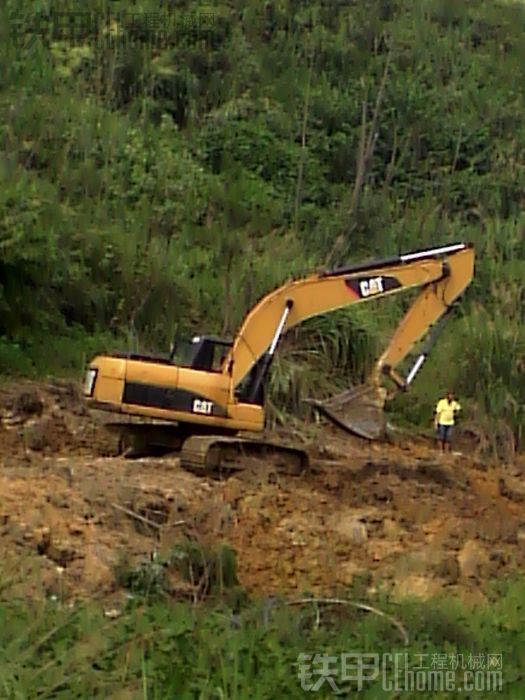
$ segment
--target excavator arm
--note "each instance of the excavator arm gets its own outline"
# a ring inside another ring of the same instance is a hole
[[[376,439],[383,436],[386,431],[384,408],[387,398],[393,398],[395,391],[388,395],[382,383],[383,377],[388,376],[394,383],[397,390],[406,390],[416,377],[443,328],[446,321],[453,311],[459,298],[472,279],[474,271],[474,251],[470,246],[444,259],[444,274],[442,278],[423,286],[399,324],[387,347],[377,361],[367,384],[349,389],[325,401],[308,400],[317,410],[343,429],[368,439]],[[417,342],[428,334],[427,339],[405,379],[399,375],[397,368],[412,350]]]
[[[471,281],[474,271],[474,251],[472,245],[460,243],[411,253],[387,260],[362,264],[315,275],[285,284],[262,299],[247,316],[222,367],[222,371],[230,374],[232,391],[236,391],[243,382],[242,401],[257,403],[273,357],[282,336],[287,330],[309,318],[353,304],[399,293],[411,288],[420,288],[420,292],[397,328],[388,346],[377,362],[367,389],[372,386],[375,392],[374,407],[384,404],[385,393],[381,386],[381,377],[388,374],[401,388],[409,385],[423,364],[427,351],[421,353],[406,380],[400,378],[395,369],[411,351],[416,343],[439,321],[447,317],[449,311]],[[350,395],[346,392],[326,402],[312,401],[315,406],[331,418],[348,429],[353,427],[336,418],[333,409],[356,398],[366,392],[353,391]],[[377,437],[377,430],[364,429],[356,431],[366,437]]]

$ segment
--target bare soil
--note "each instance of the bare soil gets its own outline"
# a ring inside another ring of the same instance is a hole
[[[126,595],[119,585],[118,571],[170,551],[178,542],[190,538],[208,547],[227,542],[236,551],[240,583],[255,595],[312,593],[333,594],[354,585],[371,590],[387,589],[397,596],[415,595],[426,597],[449,590],[465,598],[482,601],[484,582],[522,569],[525,562],[525,465],[521,460],[503,466],[480,461],[467,450],[442,458],[430,443],[408,439],[396,445],[373,445],[345,436],[328,426],[310,427],[309,438],[303,438],[311,457],[312,469],[301,477],[281,476],[272,479],[272,468],[243,472],[224,480],[184,472],[177,457],[131,460],[113,455],[114,446],[98,418],[86,411],[79,388],[68,382],[42,383],[23,382],[0,387],[0,532],[4,562],[0,586],[28,596],[99,597],[111,602]],[[174,593],[189,587],[181,581],[174,581]]]

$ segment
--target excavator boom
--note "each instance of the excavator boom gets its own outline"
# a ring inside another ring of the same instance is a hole
[[[223,365],[223,371],[230,374],[234,391],[244,382],[245,388],[242,394],[248,401],[255,401],[267,375],[270,363],[282,335],[292,327],[312,317],[354,304],[400,293],[409,289],[420,288],[420,292],[396,330],[389,345],[377,363],[372,381],[376,384],[384,371],[395,379],[395,369],[411,351],[414,346],[448,310],[461,295],[472,279],[474,267],[474,251],[471,245],[459,243],[452,245],[410,253],[386,260],[361,264],[324,273],[288,283],[263,298],[248,314],[237,335],[230,352]]]

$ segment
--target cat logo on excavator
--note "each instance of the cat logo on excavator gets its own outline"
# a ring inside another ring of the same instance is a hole
[[[367,297],[384,292],[383,277],[379,276],[368,279],[363,280],[359,283],[359,287],[360,291],[362,297]]]
[[[193,412],[206,415],[211,415],[213,412],[213,402],[199,399],[195,399],[192,406]]]
[[[368,299],[372,297],[392,291],[401,287],[402,285],[396,277],[389,275],[377,275],[368,277],[351,277],[345,280],[346,285],[358,299]]]

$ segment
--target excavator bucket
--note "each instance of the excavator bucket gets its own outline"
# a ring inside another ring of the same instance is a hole
[[[386,391],[383,387],[365,384],[354,387],[326,400],[306,399],[308,403],[337,426],[348,432],[369,440],[378,440],[386,435],[386,421],[384,415],[384,407],[386,399]]]

